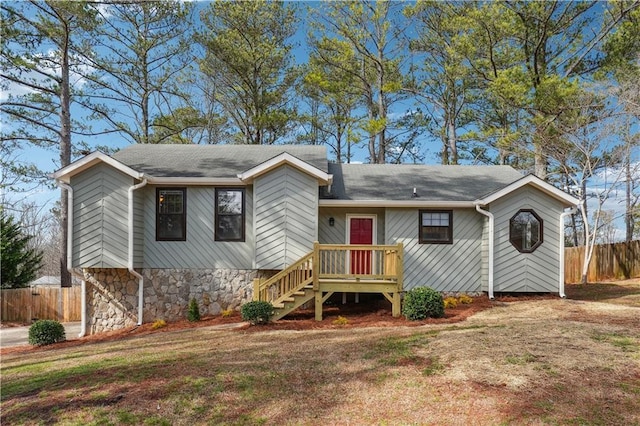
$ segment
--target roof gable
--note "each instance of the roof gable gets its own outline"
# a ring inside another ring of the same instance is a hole
[[[279,167],[286,164],[291,166],[317,179],[321,185],[327,185],[332,183],[332,176],[312,165],[286,152],[283,153],[264,162],[244,172],[237,175],[240,180],[246,183],[251,183],[254,179]]]
[[[526,185],[530,185],[538,189],[547,195],[564,203],[565,205],[570,206],[578,205],[581,201],[548,183],[533,174],[529,174],[515,182],[480,199],[476,200],[476,204],[487,205],[513,192]]]
[[[109,156],[101,152],[94,152],[53,173],[51,177],[62,182],[69,183],[71,178],[72,177],[90,168],[99,163],[104,163],[129,176],[135,179],[142,179],[144,174],[137,171]]]

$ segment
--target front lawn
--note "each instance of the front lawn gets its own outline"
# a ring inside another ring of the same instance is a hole
[[[640,284],[625,283],[626,293],[611,287],[615,294],[585,300],[552,298],[512,302],[501,301],[461,322],[406,327],[401,326],[299,330],[262,329],[220,331],[205,327],[119,338],[115,340],[5,353],[2,358],[1,424],[137,424],[160,425],[226,424],[269,425],[294,424],[481,424],[640,424],[640,310],[634,303],[640,296]]]

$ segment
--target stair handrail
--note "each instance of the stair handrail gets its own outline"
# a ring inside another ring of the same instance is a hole
[[[254,279],[254,285],[253,300],[266,301],[276,303],[281,299],[286,298],[299,291],[312,282],[313,267],[313,261],[314,251],[311,251],[295,262],[272,277],[265,280],[259,279]],[[288,278],[291,283],[291,278],[295,277],[294,273],[298,273],[302,272],[304,279],[295,278],[293,287],[289,286],[278,286],[278,291],[274,297],[269,297],[268,290],[273,286],[280,281]]]

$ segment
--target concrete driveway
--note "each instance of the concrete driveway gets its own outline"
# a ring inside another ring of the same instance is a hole
[[[23,327],[9,327],[0,329],[0,348],[6,348],[15,346],[28,345],[28,334],[29,326],[25,326]],[[80,332],[80,322],[72,322],[68,323],[63,323],[65,330],[66,340],[72,340],[77,339]]]

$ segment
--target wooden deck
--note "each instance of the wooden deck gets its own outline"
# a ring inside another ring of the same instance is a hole
[[[271,302],[275,309],[274,320],[281,318],[311,300],[315,299],[315,319],[321,322],[323,303],[336,292],[351,293],[381,293],[392,303],[392,315],[396,317],[400,316],[401,304],[400,297],[403,287],[403,248],[401,243],[396,245],[327,245],[316,242],[312,251],[290,266],[269,279],[264,280],[258,279],[254,280],[254,290],[253,299]]]

